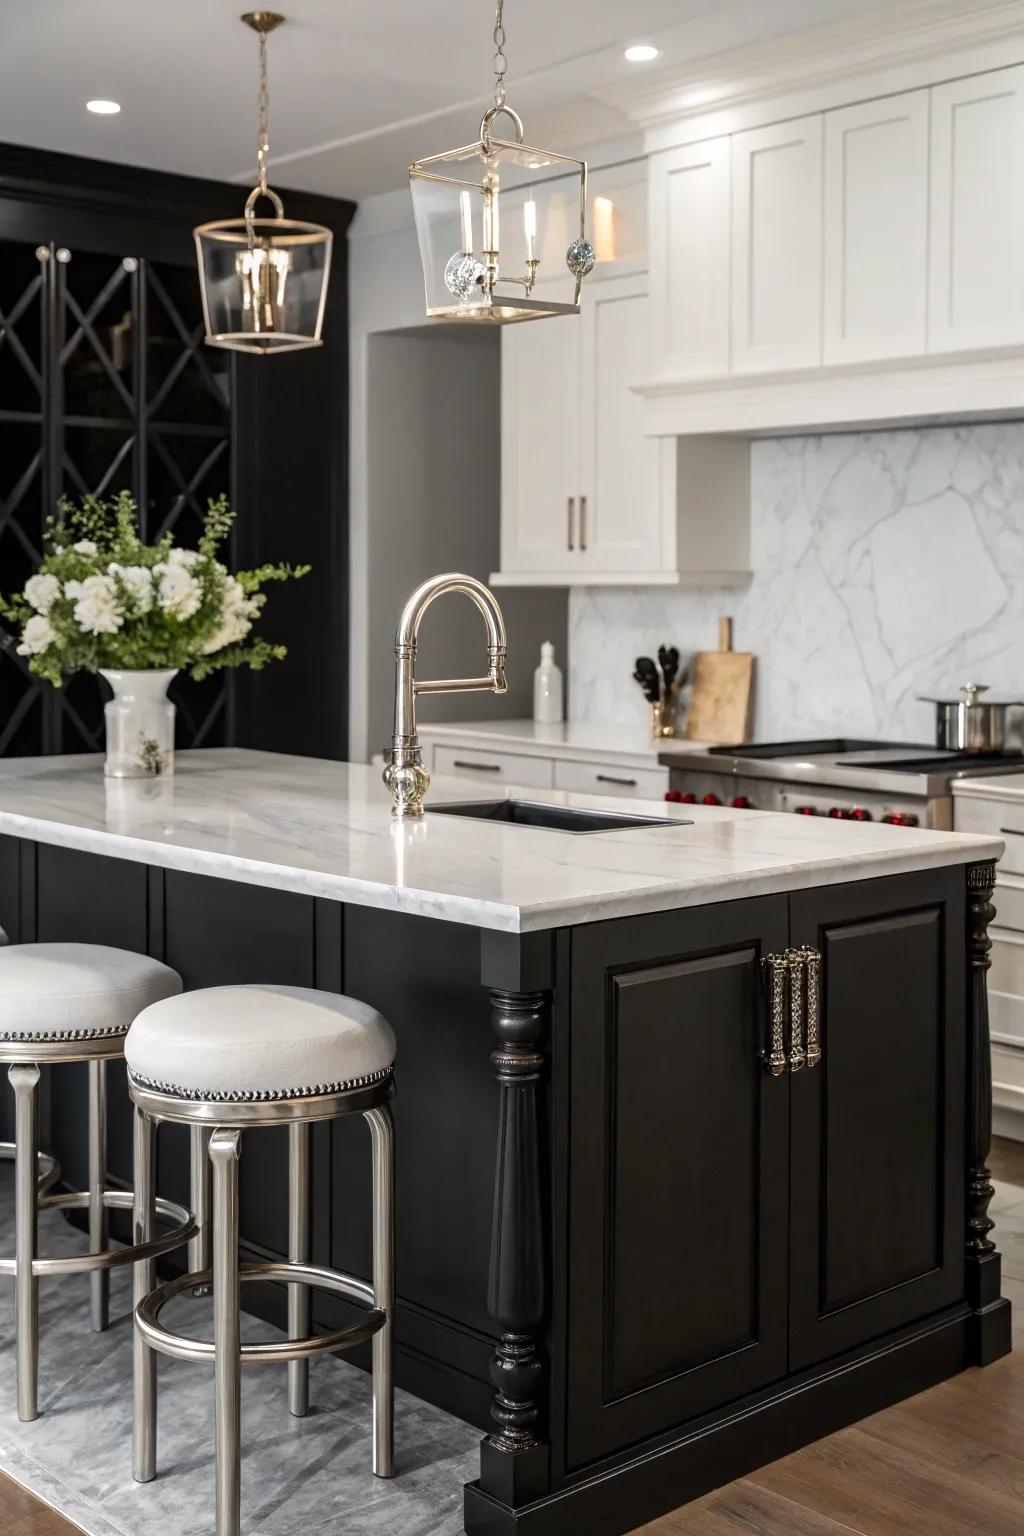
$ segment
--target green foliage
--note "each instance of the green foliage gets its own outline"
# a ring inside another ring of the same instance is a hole
[[[224,496],[210,502],[196,549],[177,549],[170,534],[147,546],[139,538],[137,508],[131,495],[123,491],[110,501],[88,496],[77,505],[65,498],[44,528],[44,559],[22,593],[0,596],[0,619],[8,630],[0,633],[0,644],[26,657],[31,672],[59,687],[65,678],[80,671],[178,668],[199,679],[225,667],[248,666],[255,671],[285,656],[286,648],[251,634],[267,598],[262,588],[270,582],[297,579],[309,573],[309,565],[269,564],[232,574],[218,557],[231,532],[235,516]]]

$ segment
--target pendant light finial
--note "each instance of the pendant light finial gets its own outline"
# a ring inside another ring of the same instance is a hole
[[[586,236],[587,162],[526,144],[523,122],[508,102],[505,82],[508,64],[502,0],[497,0],[493,34],[494,102],[483,115],[477,143],[419,160],[410,167],[410,182],[425,282],[428,317],[460,322],[503,323],[579,312],[581,285],[594,266],[594,250]],[[502,138],[493,131],[496,120],[505,118],[515,136]],[[547,277],[562,278],[563,292],[556,292]],[[539,229],[538,206],[545,216],[545,230]]]
[[[257,149],[258,181],[246,200],[242,218],[217,221],[196,227],[195,234],[207,344],[262,355],[320,345],[333,238],[325,226],[285,218],[282,199],[269,185],[269,97],[267,63],[267,38],[286,18],[273,10],[244,13],[239,19],[259,37],[259,75]],[[261,198],[271,202],[274,217],[257,216],[256,208]]]

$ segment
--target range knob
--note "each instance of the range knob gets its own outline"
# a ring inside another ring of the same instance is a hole
[[[869,810],[861,807],[854,807],[849,814],[851,819],[857,821],[870,821],[873,819],[872,814]]]
[[[739,795],[732,799],[731,804],[733,808],[742,809],[753,809],[752,804],[748,797],[744,795]]]
[[[682,803],[683,799],[682,793],[679,790],[671,789],[665,793],[664,798],[666,802],[677,803]]]
[[[809,805],[803,805],[795,808],[795,813],[806,816],[812,816],[817,814],[816,807]]]
[[[681,799],[682,803],[689,804],[696,804],[696,795],[692,792],[687,792],[682,794]]]
[[[849,813],[843,808],[836,806],[832,806],[828,812],[828,816],[832,819],[848,819]]]
[[[721,801],[719,797],[713,793],[709,793],[704,796],[701,803],[706,806],[717,806],[721,805]]]
[[[901,812],[903,813],[890,813],[882,817],[883,822],[891,825],[912,827],[919,825],[919,818],[913,813]]]

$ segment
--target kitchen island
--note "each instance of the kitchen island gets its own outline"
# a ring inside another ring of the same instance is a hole
[[[819,1435],[1009,1348],[1009,1319],[989,1217],[988,921],[999,839],[715,808],[629,805],[669,823],[576,834],[429,811],[468,798],[464,781],[435,781],[423,819],[396,824],[375,770],[235,749],[181,753],[174,779],[105,782],[94,756],[0,762],[0,921],[12,941],[77,939],[143,950],[178,968],[188,987],[257,980],[341,989],[382,1009],[397,1034],[399,1382],[485,1429],[479,1479],[466,1487],[466,1529],[472,1533],[612,1536]],[[356,1124],[315,1128],[313,1261],[368,1272],[368,1150]],[[286,1159],[268,1131],[247,1147],[241,1225],[250,1255],[286,1250]],[[84,1176],[84,1097],[71,1067],[50,1082],[48,1138],[73,1183]],[[186,1142],[164,1127],[160,1185],[172,1199],[187,1196]],[[112,1085],[112,1172],[130,1179],[127,1100]],[[530,801],[623,812],[622,801],[531,790]],[[313,1317],[324,1329],[350,1320],[346,1302],[318,1293]]]

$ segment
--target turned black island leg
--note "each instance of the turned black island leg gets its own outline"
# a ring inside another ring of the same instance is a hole
[[[537,1335],[545,1320],[547,1273],[545,1196],[547,1170],[541,1165],[546,1144],[539,1104],[551,982],[551,935],[518,936],[487,934],[482,949],[484,983],[490,990],[492,1028],[499,1041],[491,1056],[499,1088],[497,1144],[487,1306],[502,1332],[489,1368],[496,1395],[490,1413],[496,1427],[481,1444],[480,1482],[466,1488],[466,1529],[502,1529],[501,1505],[507,1514],[544,1494],[549,1489],[550,1459],[546,1435],[546,1372]]]
[[[988,1165],[992,1128],[992,1075],[987,983],[991,946],[987,928],[996,912],[991,900],[995,881],[995,863],[987,862],[967,867],[967,896],[969,983],[969,1096],[966,1241],[967,1297],[975,1313],[974,1361],[982,1366],[1009,1352],[1011,1345],[1011,1311],[1009,1301],[1000,1297],[1001,1260],[990,1234],[995,1224],[987,1212],[994,1192]]]

